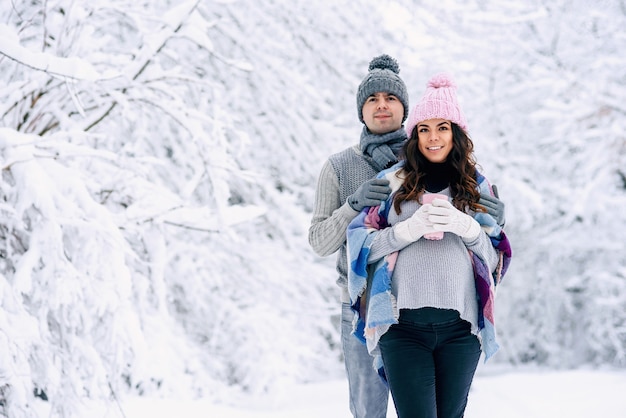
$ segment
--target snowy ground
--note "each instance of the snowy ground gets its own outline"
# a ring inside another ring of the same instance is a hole
[[[626,418],[626,371],[521,371],[484,374],[479,371],[473,385],[465,418]],[[248,406],[230,407],[216,405],[202,400],[186,402],[138,398],[126,400],[121,408],[109,408],[92,416],[107,418],[119,417],[132,418],[169,418],[173,417],[204,418],[350,418],[347,408],[347,382],[340,380],[317,384],[292,387],[281,406]],[[387,418],[397,418],[391,404]]]

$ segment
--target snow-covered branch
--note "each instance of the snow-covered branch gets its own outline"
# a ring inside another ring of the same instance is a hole
[[[34,52],[20,45],[19,37],[14,30],[5,24],[0,24],[0,53],[13,60],[32,69],[45,72],[54,76],[72,80],[96,81],[114,78],[121,74],[112,71],[101,75],[89,62],[77,57],[60,57],[52,55],[46,52]]]

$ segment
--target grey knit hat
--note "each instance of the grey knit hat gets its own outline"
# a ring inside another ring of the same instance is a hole
[[[357,110],[360,122],[364,122],[363,118],[362,109],[365,102],[368,97],[378,92],[386,92],[394,95],[402,102],[404,109],[403,123],[406,119],[409,111],[409,103],[407,89],[405,84],[399,76],[399,66],[396,60],[388,55],[384,54],[372,59],[369,64],[369,71],[359,86],[357,93]]]

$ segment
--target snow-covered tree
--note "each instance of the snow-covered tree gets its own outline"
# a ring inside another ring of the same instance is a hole
[[[331,6],[306,2],[224,2],[200,1],[139,3],[125,0],[98,2],[53,0],[42,3],[14,2],[0,6],[1,104],[0,158],[2,165],[0,220],[2,308],[0,312],[0,400],[11,416],[39,416],[37,397],[45,398],[54,416],[73,416],[81,398],[109,402],[128,392],[230,397],[232,388],[253,393],[277,393],[283,383],[321,378],[342,372],[335,319],[339,309],[331,260],[315,259],[306,241],[315,177],[327,153],[351,143],[358,134],[354,92],[371,56],[388,51],[384,28],[358,37],[361,25],[374,27],[380,17],[348,1]]]
[[[515,222],[517,257],[520,264],[506,300],[508,307],[506,329],[508,358],[518,361],[532,360],[553,365],[569,367],[584,363],[626,365],[626,268],[624,230],[626,223],[626,185],[623,179],[624,159],[626,155],[626,107],[619,97],[626,95],[626,60],[618,53],[626,44],[623,28],[626,23],[626,10],[624,2],[544,1],[535,4],[536,18],[511,25],[518,40],[507,40],[509,69],[494,78],[494,90],[501,90],[492,118],[500,121],[498,129],[508,137],[504,142],[510,157],[502,160],[503,188],[509,195],[517,193],[510,219]],[[516,127],[511,136],[506,133],[508,126]]]

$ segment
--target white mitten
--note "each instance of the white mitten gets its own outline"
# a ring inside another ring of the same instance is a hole
[[[481,231],[480,225],[473,217],[455,208],[449,201],[440,199],[434,199],[429,212],[428,220],[433,223],[433,228],[439,231],[450,232],[455,234],[466,240],[471,241],[477,238]]]
[[[431,232],[436,232],[433,228],[433,223],[429,219],[429,210],[431,206],[429,203],[421,206],[411,217],[394,225],[393,227],[395,238],[408,244],[417,241],[425,234]]]

